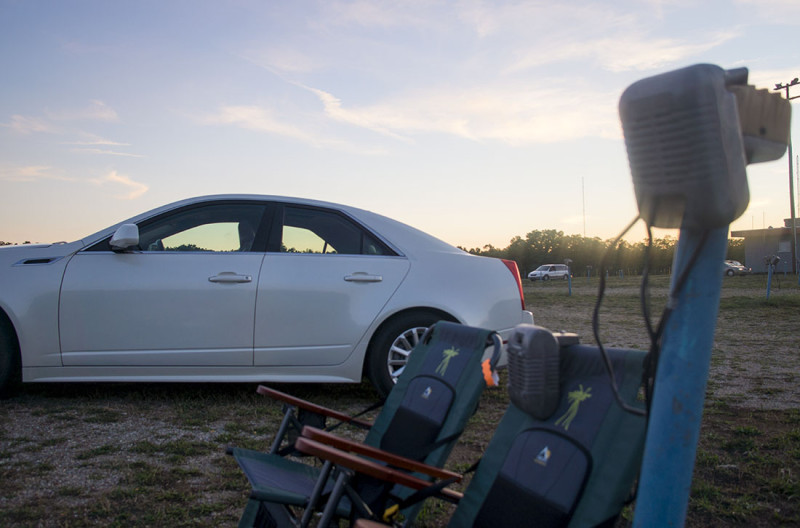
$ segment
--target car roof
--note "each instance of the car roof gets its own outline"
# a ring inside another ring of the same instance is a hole
[[[200,196],[184,199],[155,208],[120,222],[82,239],[85,246],[91,244],[111,234],[121,225],[127,223],[136,223],[168,211],[188,205],[217,201],[237,200],[252,201],[275,202],[321,207],[337,210],[344,213],[370,229],[402,253],[409,254],[431,251],[453,253],[464,253],[463,251],[421,230],[379,214],[352,206],[319,200],[275,195],[243,194],[220,194]]]

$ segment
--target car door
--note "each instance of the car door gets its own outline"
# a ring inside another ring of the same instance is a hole
[[[75,255],[66,268],[61,293],[59,320],[63,365],[101,366],[181,366],[252,365],[254,314],[259,271],[265,253],[255,237],[264,216],[264,203],[207,203],[160,215],[139,225],[139,249],[122,253],[113,252],[105,240]]]
[[[339,364],[345,360],[364,336],[367,329],[404,279],[409,268],[409,262],[367,229],[339,211],[329,209],[285,204],[278,207],[271,237],[259,280],[259,292],[256,305],[256,317],[254,361],[256,365],[290,366]]]

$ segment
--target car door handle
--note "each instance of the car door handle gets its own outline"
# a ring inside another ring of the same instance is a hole
[[[380,282],[383,280],[381,275],[374,275],[363,272],[355,272],[355,273],[347,275],[344,278],[345,281],[352,282],[365,282],[369,283],[374,282]]]
[[[252,281],[252,276],[248,275],[244,275],[238,274],[234,272],[222,272],[217,275],[208,278],[209,281],[215,283],[247,283]]]

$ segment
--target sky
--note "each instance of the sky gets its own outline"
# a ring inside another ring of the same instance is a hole
[[[800,75],[800,4],[797,0],[487,1],[302,1],[216,1],[0,0],[0,240],[15,243],[73,241],[154,207],[193,196],[222,193],[251,193],[306,197],[351,205],[393,217],[460,247],[507,246],[512,238],[543,228],[606,239],[613,237],[638,213],[617,109],[621,93],[637,80],[698,63],[750,69],[749,84],[771,89]],[[790,216],[788,155],[780,160],[748,167],[751,205],[731,227],[745,229],[779,226]],[[644,237],[643,229],[628,236],[638,241]],[[791,134],[800,139],[797,117]]]

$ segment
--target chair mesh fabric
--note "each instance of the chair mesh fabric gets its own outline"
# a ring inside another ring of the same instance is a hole
[[[419,376],[412,380],[401,404],[396,411],[394,418],[382,438],[380,445],[381,449],[415,460],[423,460],[428,453],[427,447],[434,444],[449,412],[455,396],[454,389],[441,380],[430,376]]]

